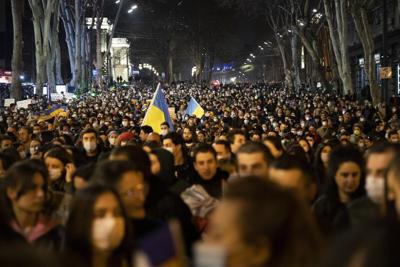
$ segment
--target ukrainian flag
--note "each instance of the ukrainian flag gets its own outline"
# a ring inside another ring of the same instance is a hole
[[[145,116],[142,123],[142,126],[146,125],[151,126],[156,133],[160,133],[160,124],[166,121],[169,124],[172,131],[174,130],[173,125],[169,112],[167,103],[160,84],[158,84],[156,91],[153,98],[150,103]]]
[[[204,111],[204,110],[192,96],[190,100],[190,101],[186,110],[185,114],[187,114],[190,116],[194,115],[198,118],[202,118],[205,112]]]

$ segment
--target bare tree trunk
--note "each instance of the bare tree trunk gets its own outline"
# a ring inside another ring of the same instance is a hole
[[[12,78],[11,93],[11,97],[17,101],[22,98],[22,89],[21,85],[20,76],[22,72],[23,65],[22,58],[22,22],[23,0],[12,0],[11,2],[13,25],[13,44],[12,67]]]
[[[75,0],[75,69],[74,69],[76,81],[75,82],[76,91],[77,89],[79,93],[80,92],[82,85],[82,58],[81,54],[82,46],[82,37],[83,39],[81,23],[82,23],[83,18],[81,17],[83,16],[82,11],[83,6],[82,4],[82,0]]]
[[[55,65],[56,71],[56,83],[59,84],[63,84],[62,71],[62,66],[61,68],[62,62],[60,45],[60,41],[58,37],[58,32],[57,34],[57,39],[55,43],[56,47],[55,49],[56,55],[56,67]]]
[[[332,0],[323,0],[327,22],[328,22],[329,31],[333,49],[338,67],[338,69],[342,83],[343,83],[344,93],[350,95],[354,93],[353,84],[352,85],[350,62],[348,50],[348,17],[347,0],[334,0],[334,4],[332,7]],[[335,14],[335,19],[333,16],[333,10]]]
[[[373,37],[371,29],[371,25],[369,24],[367,7],[364,1],[364,5],[358,1],[354,0],[351,10],[351,12],[355,25],[355,27],[363,47],[364,53],[365,63],[364,65],[366,74],[368,78],[371,96],[374,105],[380,104],[381,98],[380,88],[378,84],[375,70],[376,66],[374,54],[374,50],[375,50]]]
[[[101,88],[103,83],[102,75],[103,61],[104,61],[103,56],[101,50],[102,42],[101,29],[101,25],[103,21],[103,18],[101,18],[97,17],[96,26],[96,70],[97,72],[96,81],[99,87]]]
[[[292,66],[292,74],[293,78],[292,78],[294,86],[294,90],[295,88],[296,92],[299,92],[301,87],[300,70],[299,68],[300,60],[298,52],[299,51],[298,42],[298,35],[292,33],[291,38]]]
[[[73,16],[70,9],[67,5],[65,0],[61,0],[60,4],[61,12],[61,16],[63,23],[66,35],[66,40],[70,65],[71,76],[71,80],[69,81],[69,85],[74,86],[75,86],[76,77],[75,76],[75,50],[76,52],[75,45],[75,30],[74,25]]]
[[[299,36],[312,61],[315,66],[316,75],[318,76],[319,81],[322,84],[323,88],[330,90],[331,86],[327,80],[325,74],[325,72],[322,65],[321,66],[320,58],[316,50],[311,43],[309,38],[307,38],[303,31],[298,29],[294,29]]]

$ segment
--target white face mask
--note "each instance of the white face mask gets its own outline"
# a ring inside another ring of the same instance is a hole
[[[173,154],[173,148],[171,147],[165,147],[163,148]]]
[[[83,148],[84,148],[86,152],[91,153],[95,151],[97,146],[98,145],[94,142],[83,142]]]
[[[168,134],[168,130],[163,129],[160,131],[160,135],[164,136]]]
[[[111,146],[112,144],[112,146],[115,145],[116,139],[117,138],[109,138],[108,140]]]
[[[385,188],[385,182],[384,178],[380,177],[367,176],[366,179],[366,183],[365,188],[367,192],[368,197],[375,203],[379,204],[383,203],[384,199]]]
[[[128,126],[128,122],[127,121],[123,121],[122,123],[123,127],[127,127]]]
[[[49,170],[49,174],[50,180],[58,180],[56,179],[60,178],[61,174],[62,174],[62,170],[58,169],[49,169],[48,172]]]
[[[117,248],[120,244],[123,239],[125,233],[124,226],[124,222],[122,218],[117,218],[107,217],[105,218],[95,219],[93,223],[92,234],[92,238],[93,246],[98,250],[111,250]]]

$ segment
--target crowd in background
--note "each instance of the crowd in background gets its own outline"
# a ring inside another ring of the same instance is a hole
[[[400,107],[395,100],[387,107],[321,90],[292,92],[277,84],[229,84],[216,88],[201,84],[181,82],[163,88],[171,113],[173,124],[161,123],[159,132],[142,122],[155,88],[137,85],[100,91],[70,100],[63,99],[54,104],[66,110],[55,116],[42,116],[50,105],[45,98],[36,97],[26,110],[13,105],[0,108],[0,259],[1,266],[111,266],[184,266],[275,267],[341,266],[345,267],[400,266],[400,258],[394,250],[400,238],[398,219],[400,213]],[[200,119],[185,113],[190,97],[194,97],[206,113]]]

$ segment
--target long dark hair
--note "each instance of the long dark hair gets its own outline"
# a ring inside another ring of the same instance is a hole
[[[331,152],[330,157],[328,168],[328,181],[325,193],[328,198],[336,202],[339,202],[339,196],[338,187],[336,183],[335,178],[337,172],[342,164],[346,162],[352,162],[358,165],[360,169],[361,173],[361,178],[359,186],[355,192],[350,195],[351,199],[355,199],[365,195],[365,167],[364,158],[362,154],[359,149],[352,145],[340,145]]]
[[[133,250],[132,239],[132,232],[122,203],[117,193],[111,188],[101,184],[96,183],[78,191],[73,202],[70,215],[66,225],[66,243],[67,253],[76,256],[80,259],[82,266],[92,266],[92,253],[91,236],[94,213],[94,206],[98,198],[103,194],[110,193],[115,197],[121,209],[125,225],[125,235],[119,247],[114,251],[109,260],[108,266],[120,266],[125,259],[130,267],[131,265],[131,261],[130,256]]]
[[[46,197],[48,178],[48,173],[46,168],[42,162],[38,160],[24,160],[13,165],[6,173],[0,187],[0,229],[7,229],[11,221],[15,219],[15,216],[12,208],[12,204],[9,199],[7,195],[7,189],[11,188],[17,191],[17,197],[20,197],[32,189],[34,185],[33,182],[35,175],[39,173],[43,178],[44,182],[43,189]]]

